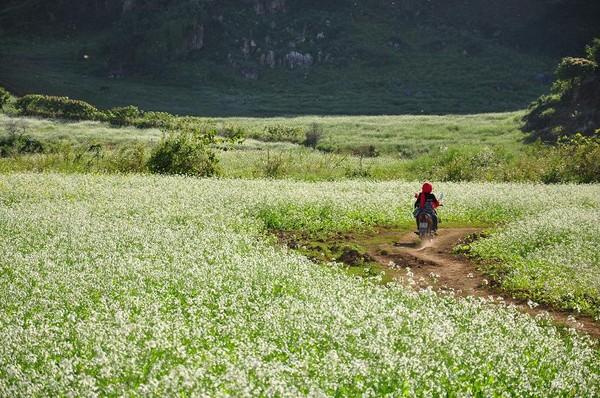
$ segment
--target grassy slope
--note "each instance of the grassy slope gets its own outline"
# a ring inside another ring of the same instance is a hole
[[[86,121],[78,122],[64,122],[60,121],[27,117],[14,117],[4,114],[0,114],[0,132],[6,131],[12,124],[24,129],[25,133],[39,139],[48,141],[65,140],[82,143],[100,143],[108,145],[112,145],[127,144],[133,142],[155,142],[161,137],[162,133],[156,129],[139,129],[131,127],[122,127],[124,128],[113,127],[106,123]]]
[[[128,78],[116,80],[108,79],[102,70],[103,62],[93,56],[87,62],[77,58],[83,49],[93,47],[98,37],[79,37],[60,40],[4,38],[0,40],[0,52],[4,61],[0,64],[0,82],[20,94],[35,92],[80,98],[103,107],[134,104],[146,109],[169,111],[174,113],[213,116],[262,116],[300,114],[418,114],[473,113],[521,109],[548,89],[534,79],[536,74],[551,71],[557,60],[548,57],[516,51],[480,37],[451,29],[441,31],[431,27],[413,28],[403,31],[401,35],[412,48],[399,51],[386,46],[389,38],[398,33],[392,20],[378,14],[355,22],[349,29],[349,34],[361,58],[352,58],[346,65],[313,67],[310,71],[263,70],[259,81],[245,81],[223,61],[196,60],[171,64],[161,79]],[[441,38],[449,44],[442,50],[432,50],[427,47]],[[464,54],[465,43],[475,43],[480,50],[473,54]]]
[[[520,112],[515,113],[468,115],[428,116],[308,116],[288,118],[214,118],[218,125],[237,125],[259,135],[265,126],[284,125],[290,127],[308,128],[313,122],[319,124],[323,129],[324,135],[322,139],[323,145],[335,151],[344,151],[367,145],[374,145],[380,152],[409,157],[413,155],[442,147],[472,145],[500,145],[509,150],[516,150],[522,147],[522,134],[519,129]],[[0,114],[0,129],[5,129],[8,124],[17,123],[25,127],[28,133],[38,138],[49,139],[69,138],[79,141],[95,141],[111,144],[130,141],[154,141],[160,137],[160,131],[154,129],[114,128],[102,123],[92,122],[67,123],[31,118],[14,118]]]
[[[416,177],[407,167],[406,160],[428,151],[446,147],[486,145],[501,146],[511,152],[518,152],[523,147],[517,121],[521,113],[458,116],[345,116],[327,117],[311,116],[292,118],[234,118],[216,119],[217,124],[240,125],[252,133],[260,135],[265,126],[283,124],[287,126],[305,128],[312,123],[317,123],[323,127],[324,135],[321,146],[340,153],[323,153],[287,143],[268,143],[250,140],[230,151],[220,153],[223,176],[244,178],[269,177],[287,177],[304,180],[330,180],[343,178],[367,176],[381,180]],[[68,142],[81,146],[83,150],[94,144],[101,144],[105,150],[118,149],[141,143],[148,147],[160,139],[162,133],[157,129],[115,128],[96,122],[68,123],[30,118],[14,118],[0,114],[0,132],[15,124],[22,127],[26,133],[46,142]],[[109,159],[98,163],[91,153],[84,153],[80,162],[66,162],[62,154],[0,159],[0,171],[34,171],[51,170],[64,172],[89,170],[114,172],[115,163]],[[343,153],[365,145],[374,145],[383,156],[364,160]]]
[[[520,147],[523,135],[519,129],[521,112],[491,114],[432,116],[322,116],[310,116],[279,118],[224,118],[215,120],[224,124],[231,123],[243,126],[249,129],[261,131],[265,126],[280,124],[288,126],[305,128],[312,123],[316,123],[323,127],[324,133],[322,144],[335,150],[351,149],[367,145],[374,145],[379,151],[409,156],[442,147],[472,145],[501,145],[510,151]]]

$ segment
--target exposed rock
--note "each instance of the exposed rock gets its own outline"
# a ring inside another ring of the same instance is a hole
[[[275,12],[285,12],[286,10],[286,0],[271,0],[269,3],[269,8],[270,12],[274,13]]]
[[[122,9],[122,13],[124,14],[130,11],[135,8],[136,4],[136,0],[124,0],[123,3]]]
[[[256,69],[252,68],[242,68],[240,71],[241,76],[245,79],[248,80],[258,80],[259,76],[258,72]]]
[[[292,51],[285,56],[285,62],[291,70],[295,69],[299,67],[307,67],[313,64],[314,60],[311,54],[303,54],[296,51]]]
[[[262,1],[256,1],[254,5],[254,7],[256,15],[263,15],[265,14],[265,10],[264,5]]]
[[[204,25],[196,25],[192,30],[189,37],[188,46],[189,50],[201,50],[204,46]]]
[[[254,5],[255,14],[260,15],[271,14],[279,12],[286,12],[287,10],[286,0],[255,0]]]
[[[388,40],[387,45],[387,46],[396,50],[401,50],[405,49],[409,47],[407,43],[405,43],[401,38],[395,37],[393,37]]]
[[[244,57],[247,58],[250,54],[251,49],[250,45],[250,41],[248,39],[244,38],[243,41],[243,45],[241,51]]]
[[[272,69],[275,67],[276,63],[275,52],[271,50],[266,53],[262,54],[260,58],[260,64],[264,66],[267,66]]]

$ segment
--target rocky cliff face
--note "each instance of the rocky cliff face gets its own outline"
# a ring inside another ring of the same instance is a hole
[[[259,79],[263,71],[282,68],[292,71],[309,69],[313,66],[334,61],[334,47],[328,39],[333,35],[329,31],[334,27],[329,19],[315,12],[313,18],[305,18],[297,3],[290,5],[287,0],[238,0],[236,5],[224,5],[218,2],[205,1],[187,2],[175,2],[164,17],[159,12],[164,8],[155,1],[121,0],[119,16],[114,16],[121,26],[121,32],[111,46],[112,52],[109,63],[112,69],[134,72],[138,66],[151,61],[142,57],[154,52],[161,60],[192,57],[210,59],[219,64],[226,64],[244,78],[252,80]],[[130,27],[139,25],[146,23],[145,31]]]
[[[0,6],[3,27],[16,30],[62,32],[72,35],[84,31],[89,35],[97,32],[109,39],[97,49],[109,69],[119,68],[125,74],[158,69],[171,61],[203,59],[232,69],[245,78],[258,80],[265,71],[281,68],[291,71],[306,71],[321,65],[346,65],[358,61],[376,64],[385,61],[385,48],[401,53],[420,51],[442,53],[452,47],[451,41],[461,41],[459,51],[466,56],[475,56],[484,51],[480,41],[470,37],[480,37],[491,42],[522,48],[528,46],[535,49],[578,48],[600,32],[595,15],[600,16],[600,3],[582,0],[465,0],[457,3],[444,0],[327,0],[86,0],[63,0],[59,2],[8,0],[8,5]],[[572,21],[578,28],[564,30],[563,21]],[[420,36],[438,38],[421,44]],[[448,32],[459,32],[460,37],[448,38]],[[374,37],[382,32],[388,32],[386,37]]]

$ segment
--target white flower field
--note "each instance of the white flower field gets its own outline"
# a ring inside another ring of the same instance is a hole
[[[412,225],[411,204],[419,183],[361,181],[308,183],[286,181],[197,179],[177,177],[16,174],[0,176],[0,396],[343,396],[567,396],[591,397],[600,395],[600,352],[596,341],[509,308],[477,299],[458,299],[430,291],[414,292],[398,285],[382,285],[345,273],[336,267],[324,267],[274,243],[266,232],[268,228],[309,231],[350,231],[376,225]],[[476,254],[505,264],[507,288],[529,286],[524,280],[537,281],[535,271],[550,277],[546,285],[533,288],[539,298],[561,296],[565,286],[577,286],[591,297],[599,297],[600,265],[600,186],[445,183],[435,187],[446,195],[442,225],[500,226],[493,235],[474,244]],[[593,300],[574,300],[586,310],[594,313]],[[531,264],[543,264],[541,272]]]

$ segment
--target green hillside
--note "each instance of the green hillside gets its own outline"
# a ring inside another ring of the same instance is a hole
[[[421,114],[496,112],[521,109],[548,89],[554,67],[561,55],[579,55],[583,46],[600,33],[596,17],[600,15],[600,5],[593,2],[552,0],[466,1],[367,0],[363,1],[254,0],[214,2],[205,0],[167,1],[149,0],[65,1],[52,3],[35,1],[10,1],[0,8],[0,18],[4,31],[0,39],[0,83],[18,94],[36,92],[80,98],[104,107],[131,104],[183,114],[254,116],[297,114]],[[565,24],[576,24],[578,29],[564,29]]]

